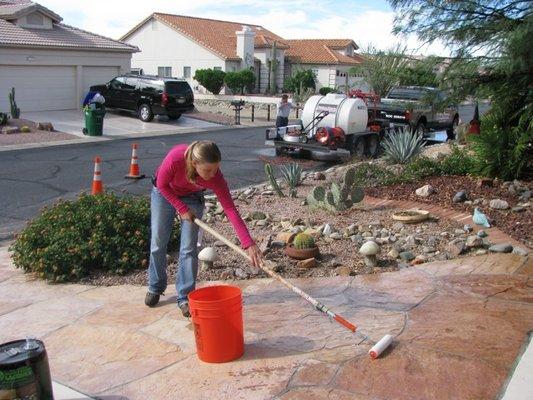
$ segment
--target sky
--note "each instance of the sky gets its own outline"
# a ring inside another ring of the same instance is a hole
[[[404,38],[393,36],[392,31],[394,13],[387,0],[268,0],[153,0],[143,1],[121,0],[89,0],[84,2],[69,0],[33,0],[59,14],[65,23],[92,32],[117,39],[153,12],[160,12],[260,25],[286,39],[321,38],[352,38],[361,49],[366,49],[369,44],[380,50],[388,49],[399,43],[406,47],[414,54],[449,56],[449,53],[443,45],[438,43],[422,46],[415,37]]]

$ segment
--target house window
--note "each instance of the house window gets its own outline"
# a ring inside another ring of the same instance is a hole
[[[163,77],[171,77],[172,75],[172,67],[165,67],[162,66],[158,67],[158,76]]]
[[[191,67],[189,66],[184,66],[183,69],[183,78],[188,79],[192,78],[191,77]]]

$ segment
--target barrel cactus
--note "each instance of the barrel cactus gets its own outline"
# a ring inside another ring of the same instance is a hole
[[[295,237],[293,241],[293,246],[297,249],[310,249],[315,247],[315,242],[314,238],[310,235],[305,233],[300,233],[295,236]]]
[[[364,192],[362,188],[355,185],[355,169],[350,167],[346,172],[340,185],[336,183],[332,183],[329,190],[322,187],[314,187],[307,197],[307,204],[312,207],[319,208],[323,208],[335,212],[343,211],[352,207],[353,205],[362,201],[364,197]]]

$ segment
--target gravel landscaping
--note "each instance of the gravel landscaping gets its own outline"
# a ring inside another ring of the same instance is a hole
[[[9,119],[7,126],[3,127],[2,128],[0,136],[0,146],[34,143],[40,143],[75,139],[78,138],[74,135],[69,134],[52,130],[38,129],[39,124],[29,120],[21,119]],[[29,132],[21,132],[20,129],[25,126],[29,127],[31,131]],[[6,129],[11,133],[5,133]]]

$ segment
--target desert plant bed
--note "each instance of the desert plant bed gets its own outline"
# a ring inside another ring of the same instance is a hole
[[[34,143],[40,143],[76,139],[77,136],[57,131],[52,131],[52,132],[40,129],[37,129],[37,124],[32,121],[24,119],[9,119],[6,126],[17,128],[20,130],[24,127],[29,127],[31,131],[29,132],[21,132],[6,134],[0,134],[0,146]]]

